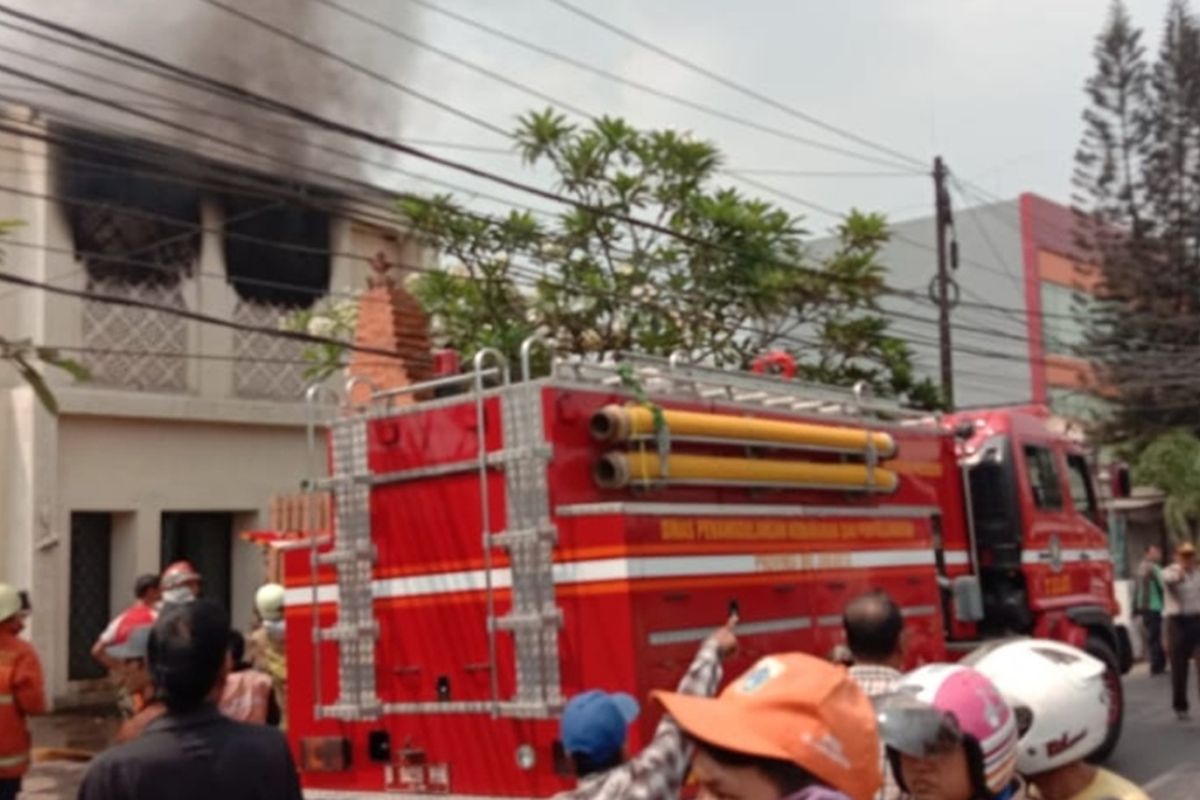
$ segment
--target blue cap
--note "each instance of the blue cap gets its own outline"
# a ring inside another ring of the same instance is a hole
[[[581,754],[595,761],[607,760],[618,753],[626,742],[628,727],[639,715],[639,705],[633,697],[624,693],[607,693],[596,689],[576,696],[565,706],[560,725],[561,737],[564,749],[569,754]]]

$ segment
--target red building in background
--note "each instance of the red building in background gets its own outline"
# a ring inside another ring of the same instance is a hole
[[[1075,354],[1085,340],[1085,319],[1101,278],[1099,271],[1076,242],[1076,218],[1069,207],[1032,193],[1023,193],[1017,199],[955,210],[955,227],[961,262],[953,277],[960,287],[960,302],[951,313],[956,402],[961,406],[1015,403],[1044,403],[1063,416],[1086,422],[1105,412],[1105,403],[1092,365]],[[881,257],[888,269],[888,285],[917,291],[888,299],[884,306],[897,313],[891,329],[911,343],[920,371],[933,378],[938,375],[936,309],[924,292],[936,272],[933,221],[929,217],[892,224],[894,235]]]

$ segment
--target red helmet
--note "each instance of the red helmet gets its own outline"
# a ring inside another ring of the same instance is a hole
[[[190,582],[199,582],[202,578],[191,563],[185,560],[181,560],[172,563],[165,568],[162,574],[160,586],[165,591],[181,587]]]

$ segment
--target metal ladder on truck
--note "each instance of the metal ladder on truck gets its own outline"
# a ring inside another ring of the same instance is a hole
[[[448,713],[488,713],[494,716],[544,718],[556,715],[563,705],[559,664],[559,631],[563,619],[555,601],[553,563],[556,530],[550,518],[546,468],[552,451],[544,436],[540,383],[529,380],[532,348],[542,343],[533,337],[521,346],[524,382],[510,385],[508,361],[497,350],[485,349],[476,354],[471,372],[427,381],[397,390],[372,392],[370,404],[359,410],[339,415],[329,423],[331,476],[310,481],[312,489],[332,491],[335,507],[332,547],[321,553],[312,544],[312,601],[315,615],[320,595],[317,578],[321,566],[331,566],[336,574],[337,618],[331,627],[314,623],[314,677],[315,717],[354,721],[374,719],[384,714]],[[383,703],[378,696],[375,678],[378,625],[373,612],[373,568],[377,557],[370,530],[370,494],[371,486],[478,470],[482,518],[481,545],[483,551],[490,696],[487,701],[447,701]],[[371,472],[367,463],[367,425],[371,419],[403,412],[393,406],[397,397],[470,384],[476,408],[477,459],[378,475]],[[500,698],[496,636],[509,633],[514,639],[515,692],[511,698]],[[321,698],[321,642],[336,642],[339,696],[327,704]],[[488,476],[496,469],[504,470],[507,518],[503,530],[492,530]],[[487,453],[485,403],[493,395],[501,407],[502,449]],[[316,405],[326,393],[316,385],[308,390],[310,459],[317,462]],[[495,592],[507,577],[512,607],[503,615],[496,614]],[[502,572],[493,567],[496,548],[506,549],[510,568]],[[491,378],[499,381],[496,389],[486,387]],[[347,384],[347,398],[355,385]]]

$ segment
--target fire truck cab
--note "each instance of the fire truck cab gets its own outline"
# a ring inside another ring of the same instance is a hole
[[[1128,664],[1128,644],[1114,625],[1111,563],[1086,453],[1051,427],[1042,408],[991,409],[939,417],[874,400],[866,394],[645,357],[608,364],[554,358],[547,376],[531,377],[533,340],[522,347],[521,381],[510,381],[507,362],[495,351],[481,351],[470,371],[399,390],[375,393],[358,407],[343,406],[328,422],[329,475],[314,476],[309,489],[333,500],[329,530],[310,530],[283,553],[289,670],[288,725],[308,792],[544,798],[570,785],[556,723],[565,699],[590,687],[626,691],[640,697],[678,682],[698,644],[736,609],[741,648],[730,675],[767,653],[800,650],[826,655],[843,640],[841,613],[848,600],[871,587],[885,588],[903,609],[910,664],[948,660],[1006,636],[1041,635],[1085,647],[1109,664],[1110,737],[1099,756],[1116,745],[1123,708],[1120,674]],[[658,714],[648,707],[633,734],[633,750],[650,735]]]

